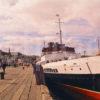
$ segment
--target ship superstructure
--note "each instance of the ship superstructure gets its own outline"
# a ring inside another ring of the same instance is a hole
[[[55,62],[65,60],[79,58],[80,56],[80,54],[76,54],[75,51],[76,50],[72,47],[65,46],[65,44],[60,44],[56,42],[57,43],[51,42],[49,44],[48,42],[48,47],[44,47],[42,50],[42,52],[41,61],[45,63]]]

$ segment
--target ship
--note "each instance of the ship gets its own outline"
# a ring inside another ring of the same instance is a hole
[[[59,23],[59,29],[60,39],[60,43],[56,42],[50,42],[49,41],[48,46],[42,48],[42,53],[40,61],[37,62],[37,65],[41,65],[42,66],[45,79],[46,82],[52,82],[62,84],[66,84],[68,85],[77,87],[94,91],[96,91],[100,92],[100,55],[90,56],[81,56],[81,54],[76,52],[74,47],[66,46],[66,45],[62,43],[62,33],[60,23],[61,23],[60,18],[58,19]]]

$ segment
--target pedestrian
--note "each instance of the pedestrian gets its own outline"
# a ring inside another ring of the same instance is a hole
[[[3,61],[2,59],[2,68],[5,75],[6,65],[7,67],[6,61]]]
[[[23,70],[25,69],[24,65],[23,68],[22,66]]]
[[[2,60],[0,58],[0,70],[2,67]]]
[[[34,62],[32,62],[33,71],[33,75],[35,73],[36,69],[36,63]]]

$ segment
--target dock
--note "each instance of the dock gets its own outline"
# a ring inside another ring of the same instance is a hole
[[[15,68],[13,67],[6,68],[6,70],[5,79],[1,80],[0,81],[0,100],[52,100],[52,97],[51,97],[48,89],[46,85],[45,87],[45,84],[40,84],[38,85],[37,83],[36,76],[33,70],[34,70],[32,66],[26,67],[25,66],[24,70],[22,66],[18,67]]]

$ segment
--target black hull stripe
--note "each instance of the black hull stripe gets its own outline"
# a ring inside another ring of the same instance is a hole
[[[100,74],[93,74],[95,75],[89,74],[78,74],[80,75],[76,74],[78,75],[74,74],[70,75],[72,74],[57,74],[45,73],[45,80],[48,81],[57,82],[58,83],[70,85],[78,87],[87,89],[91,90],[98,91],[100,92]]]

